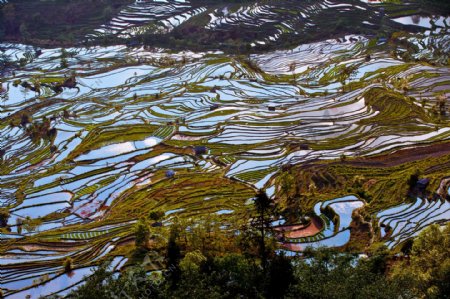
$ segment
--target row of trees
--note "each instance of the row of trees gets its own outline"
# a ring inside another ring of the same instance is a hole
[[[331,249],[307,249],[303,254],[289,257],[277,251],[273,244],[265,219],[270,209],[270,202],[262,193],[258,193],[256,203],[257,216],[253,221],[253,225],[233,234],[221,233],[221,229],[214,226],[219,219],[194,223],[183,224],[176,222],[171,226],[165,245],[165,265],[163,270],[149,269],[145,262],[139,266],[130,266],[118,276],[105,265],[87,279],[86,283],[70,294],[68,298],[330,298],[450,298],[450,285],[447,280],[450,275],[450,223],[445,226],[433,225],[426,229],[408,246],[403,247],[404,254],[400,257],[381,246],[368,257],[360,257],[356,254],[346,253]],[[149,243],[154,233],[165,228],[155,224],[161,220],[162,214],[152,214],[149,218],[138,222],[136,226],[136,249],[148,257]],[[227,250],[220,250],[221,245]]]
[[[388,251],[381,249],[369,258],[359,258],[355,255],[324,249],[306,251],[302,257],[287,257],[281,254],[274,256],[267,260],[267,270],[262,269],[261,260],[236,253],[227,254],[223,256],[208,257],[199,251],[188,253],[174,265],[168,265],[167,270],[147,273],[143,267],[130,267],[117,278],[106,266],[102,266],[98,271],[88,278],[85,284],[70,294],[68,298],[449,298],[450,292],[448,280],[450,273],[450,263],[449,244],[450,224],[443,229],[434,225],[424,231],[414,242],[408,258],[394,262]]]

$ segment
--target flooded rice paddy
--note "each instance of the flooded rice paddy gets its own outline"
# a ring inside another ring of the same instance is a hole
[[[186,218],[214,213],[226,221],[247,211],[257,189],[262,189],[274,199],[279,188],[275,180],[283,166],[344,157],[362,157],[450,139],[450,125],[444,116],[439,122],[430,116],[438,94],[445,94],[450,88],[449,67],[418,62],[406,62],[396,55],[377,49],[367,53],[369,38],[356,35],[345,35],[337,38],[302,45],[293,49],[243,57],[223,55],[219,52],[194,53],[188,52],[172,53],[162,50],[120,46],[66,49],[64,68],[61,49],[43,49],[38,55],[33,47],[15,44],[0,44],[3,53],[15,60],[25,58],[26,64],[19,70],[5,71],[1,78],[0,109],[0,164],[0,207],[9,212],[1,231],[0,272],[4,293],[10,298],[67,293],[97,266],[99,261],[113,257],[113,267],[119,269],[127,261],[116,248],[131,238],[135,221],[158,207],[165,212],[164,225],[169,225],[173,217]],[[274,226],[275,231],[285,232],[280,242],[288,251],[300,251],[309,246],[343,246],[349,241],[353,212],[369,203],[352,195],[347,197],[316,202],[307,222],[286,226],[281,222]],[[397,199],[401,205],[391,205],[372,213],[380,230],[379,238],[392,247],[412,236],[431,223],[446,221],[450,218],[450,205],[447,199],[407,201],[406,197]],[[132,4],[96,33],[110,32],[131,35],[151,18],[159,18],[167,29],[204,10],[190,10],[186,3],[179,1]],[[212,12],[208,27],[232,26],[235,19],[252,21],[252,17],[269,23],[273,13],[264,5],[256,5],[235,11]],[[448,30],[448,18],[424,19],[411,17],[393,20],[401,23]],[[441,41],[449,49],[448,38],[436,31],[412,37],[422,48],[418,55],[430,55],[427,42],[432,38]],[[371,98],[382,89],[390,89],[400,100],[385,101],[382,108]],[[76,268],[70,275],[62,274],[63,262],[67,257],[73,258]],[[279,30],[289,30],[289,24]]]

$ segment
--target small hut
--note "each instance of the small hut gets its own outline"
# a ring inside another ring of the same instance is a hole
[[[310,150],[310,148],[308,144],[304,143],[300,143],[299,145],[299,149],[302,150]]]
[[[417,189],[421,191],[425,191],[427,187],[429,184],[430,180],[427,178],[423,178],[418,180],[416,185]]]
[[[174,178],[175,174],[175,171],[171,170],[167,170],[165,174],[166,178]]]
[[[208,150],[209,149],[205,146],[195,146],[194,148],[194,152],[196,156],[201,156],[199,155],[207,154]]]
[[[210,106],[210,111],[213,111],[219,108],[219,104],[215,103]]]

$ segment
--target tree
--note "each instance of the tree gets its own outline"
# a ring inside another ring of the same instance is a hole
[[[150,211],[149,218],[154,221],[159,221],[164,217],[165,213],[163,211],[159,210],[155,210],[151,212]]]
[[[7,225],[8,220],[10,216],[10,215],[8,210],[4,208],[0,208],[0,228],[8,226]]]
[[[432,225],[422,231],[414,241],[408,261],[401,262],[396,265],[392,272],[392,278],[404,284],[410,286],[418,298],[450,298],[450,286],[448,279],[450,276],[450,222],[443,227],[437,224]]]
[[[445,94],[441,94],[436,97],[436,98],[438,110],[441,116],[447,115],[446,114],[446,102],[447,98],[446,98]]]
[[[145,219],[140,218],[142,219],[139,219],[135,226],[134,230],[135,234],[135,246],[138,247],[146,247],[147,244],[149,240],[150,234],[149,228]]]
[[[109,5],[105,7],[102,13],[103,18],[105,21],[109,21],[111,18],[113,13],[113,9]]]
[[[69,55],[66,49],[65,48],[61,48],[60,63],[60,68],[62,68],[63,69],[68,67],[67,57],[69,56]]]
[[[320,248],[316,250],[309,249],[304,252],[305,259],[297,260],[294,270],[295,281],[293,282],[286,298],[300,298],[311,299],[315,298],[328,299],[340,298],[340,299],[363,298],[378,298],[382,299],[399,298],[400,295],[406,298],[405,293],[393,283],[387,280],[384,274],[373,267],[372,257],[367,260],[359,259],[354,255],[346,253],[341,253],[335,250],[326,248]]]
[[[413,173],[412,173],[407,181],[408,187],[409,185],[410,190],[412,189],[416,186],[420,176],[420,172],[419,169],[415,169]]]
[[[296,81],[296,75],[295,71],[296,69],[296,62],[294,61],[295,62],[291,62],[289,65],[289,71],[293,73],[292,74],[294,81]]]
[[[259,230],[260,235],[259,242],[259,253],[261,260],[264,271],[266,269],[267,261],[266,236],[266,232],[269,227],[270,218],[269,211],[271,202],[268,196],[263,190],[259,190],[256,196],[254,201],[257,214],[257,222],[256,224]]]
[[[30,35],[28,31],[27,25],[24,23],[22,23],[19,28],[20,33],[22,37],[26,40],[28,39]]]
[[[70,273],[72,271],[73,267],[73,260],[69,257],[67,257],[64,261],[63,266],[65,274],[66,273]]]
[[[267,298],[284,298],[291,284],[294,283],[294,269],[292,265],[291,260],[283,254],[279,255],[276,255],[270,262],[268,277],[268,282],[266,286],[266,294]]]
[[[6,53],[1,53],[0,56],[0,69],[3,69],[10,66],[14,64],[12,60],[11,59],[10,55],[4,54]]]
[[[27,231],[29,232],[36,231],[42,223],[42,219],[40,217],[36,218],[32,218],[29,216],[27,216],[23,221],[23,228]]]
[[[18,32],[19,23],[18,25],[17,19],[15,5],[11,3],[7,3],[9,4],[4,5],[2,9],[5,27],[5,34],[8,35],[13,35]]]
[[[113,274],[115,274],[110,268],[109,262],[105,262],[93,273],[86,278],[84,283],[75,290],[68,294],[66,298],[86,299],[97,298],[158,298],[158,284],[152,281],[151,276],[147,276],[145,269],[137,266],[129,268],[118,277]]]
[[[207,260],[205,256],[198,250],[194,250],[196,251],[189,252],[187,253],[180,263],[180,268],[185,272],[194,271],[198,271],[200,268],[201,264],[205,262]]]
[[[180,233],[179,228],[177,223],[174,223],[171,227],[169,239],[167,247],[166,258],[166,265],[170,272],[168,272],[168,278],[171,282],[172,289],[178,283],[181,277],[181,273],[179,265],[181,258],[181,249],[177,242],[177,239]]]
[[[32,120],[32,119],[30,115],[26,112],[24,112],[21,117],[20,125],[25,126],[33,121]]]

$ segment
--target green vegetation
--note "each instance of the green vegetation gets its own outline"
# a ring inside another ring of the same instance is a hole
[[[282,173],[277,179],[277,184],[281,187],[278,192],[278,206],[288,212],[292,209],[297,210],[296,204],[299,200],[304,210],[311,210],[315,203],[332,198],[339,198],[353,193],[367,202],[365,209],[371,213],[396,204],[409,198],[414,199],[418,195],[431,199],[437,196],[446,199],[446,193],[437,193],[442,180],[450,168],[450,156],[447,151],[439,153],[440,149],[447,147],[448,142],[434,146],[402,151],[396,153],[380,155],[367,158],[362,157],[335,161],[327,161],[312,163],[308,165],[295,166]],[[419,178],[428,178],[431,182],[425,191],[418,191],[414,189]],[[316,187],[311,189],[311,185]]]
[[[65,272],[66,273],[70,273],[72,271],[73,265],[73,260],[69,257],[65,259],[63,267]]]
[[[133,3],[133,0],[96,0],[88,1],[76,0],[64,1],[60,0],[46,1],[25,0],[17,2],[0,5],[0,37],[8,41],[25,42],[46,46],[70,46],[80,44],[98,45],[125,44],[135,45],[140,42],[150,46],[166,47],[174,50],[189,49],[199,51],[218,49],[231,53],[247,53],[282,48],[292,48],[299,44],[349,34],[360,34],[388,36],[402,27],[392,22],[388,22],[376,15],[377,6],[358,11],[334,9],[320,9],[316,6],[317,12],[309,13],[308,8],[315,3],[310,0],[299,3],[271,0],[264,3],[273,6],[272,10],[278,20],[260,24],[257,29],[246,22],[241,22],[216,30],[206,28],[210,20],[209,13],[216,11],[220,15],[224,9],[235,12],[244,7],[251,7],[259,2],[252,0],[202,0],[190,1],[193,8],[205,8],[204,12],[194,16],[185,22],[171,30],[161,26],[163,19],[157,18],[153,21],[141,24],[134,31],[139,34],[135,37],[127,37],[109,34],[100,34],[93,40],[89,40],[85,37],[103,24],[108,23],[125,6]],[[405,3],[401,1],[387,2],[383,5],[391,16],[410,14],[432,14],[449,10],[448,4],[441,0],[416,0]],[[297,11],[307,11],[309,23],[316,25],[306,29]],[[271,42],[266,37],[279,35],[275,44]],[[61,58],[61,67],[66,66],[66,58]],[[371,19],[372,26],[362,23]],[[267,42],[254,44],[257,40]],[[342,73],[342,80],[348,74]],[[282,22],[289,19],[288,23]],[[364,2],[359,4],[365,6]]]
[[[61,0],[45,1],[24,0],[20,1],[16,1],[4,5],[0,5],[1,12],[3,16],[0,20],[0,31],[5,40],[20,42],[28,42],[37,45],[51,46],[60,45],[73,45],[82,41],[85,35],[96,27],[99,26],[114,13],[125,5],[133,2],[133,0],[94,0],[90,1],[80,0]]]
[[[384,249],[380,248],[369,257],[359,257],[346,253],[340,253],[329,249],[307,250],[302,257],[287,257],[282,254],[273,256],[268,262],[267,272],[259,263],[259,259],[241,254],[230,254],[208,257],[199,251],[187,252],[181,260],[177,260],[177,265],[171,264],[162,272],[153,272],[147,274],[144,267],[130,267],[116,278],[107,266],[103,266],[87,279],[86,283],[70,294],[68,298],[108,298],[115,295],[121,298],[284,298],[422,298],[448,298],[448,280],[450,255],[449,244],[450,225],[443,227],[435,225],[423,231],[414,241],[411,252],[399,259],[391,255]],[[174,276],[174,271],[180,271],[179,275]]]
[[[0,209],[0,228],[2,228],[6,227],[8,220],[9,216],[9,211],[6,209],[2,209],[4,208]]]
[[[412,293],[419,298],[449,298],[450,288],[448,281],[448,277],[450,277],[450,223],[443,227],[436,225],[432,225],[423,231],[414,241],[411,248],[408,251],[409,258],[397,264],[393,267],[392,275],[393,279],[403,282],[406,285],[411,285]]]
[[[172,3],[128,4],[133,1],[26,1],[0,5],[0,35],[7,41],[31,43],[32,46],[5,43],[1,47],[0,132],[3,139],[0,151],[0,256],[8,261],[1,265],[6,286],[1,296],[25,297],[36,291],[43,296],[80,286],[70,296],[74,298],[148,298],[439,298],[448,293],[444,282],[448,272],[448,228],[441,229],[448,222],[450,174],[450,143],[448,54],[444,50],[448,28],[433,26],[426,35],[418,26],[403,25],[392,20],[396,17],[431,13],[419,2],[392,1],[381,5],[351,2],[297,1],[192,1],[192,7]],[[120,18],[144,26],[114,33],[100,30],[110,25],[121,26]],[[172,7],[148,21],[138,21],[157,9],[146,9],[146,4]],[[134,47],[73,47],[90,37],[89,45],[127,44]],[[226,51],[205,53],[175,52],[180,49]],[[83,284],[82,277],[95,267],[99,270]],[[37,45],[59,45],[57,49],[39,49]],[[415,236],[434,222],[442,226],[433,226],[414,240]],[[277,47],[295,49],[264,53]],[[214,26],[213,18],[225,18]]]

